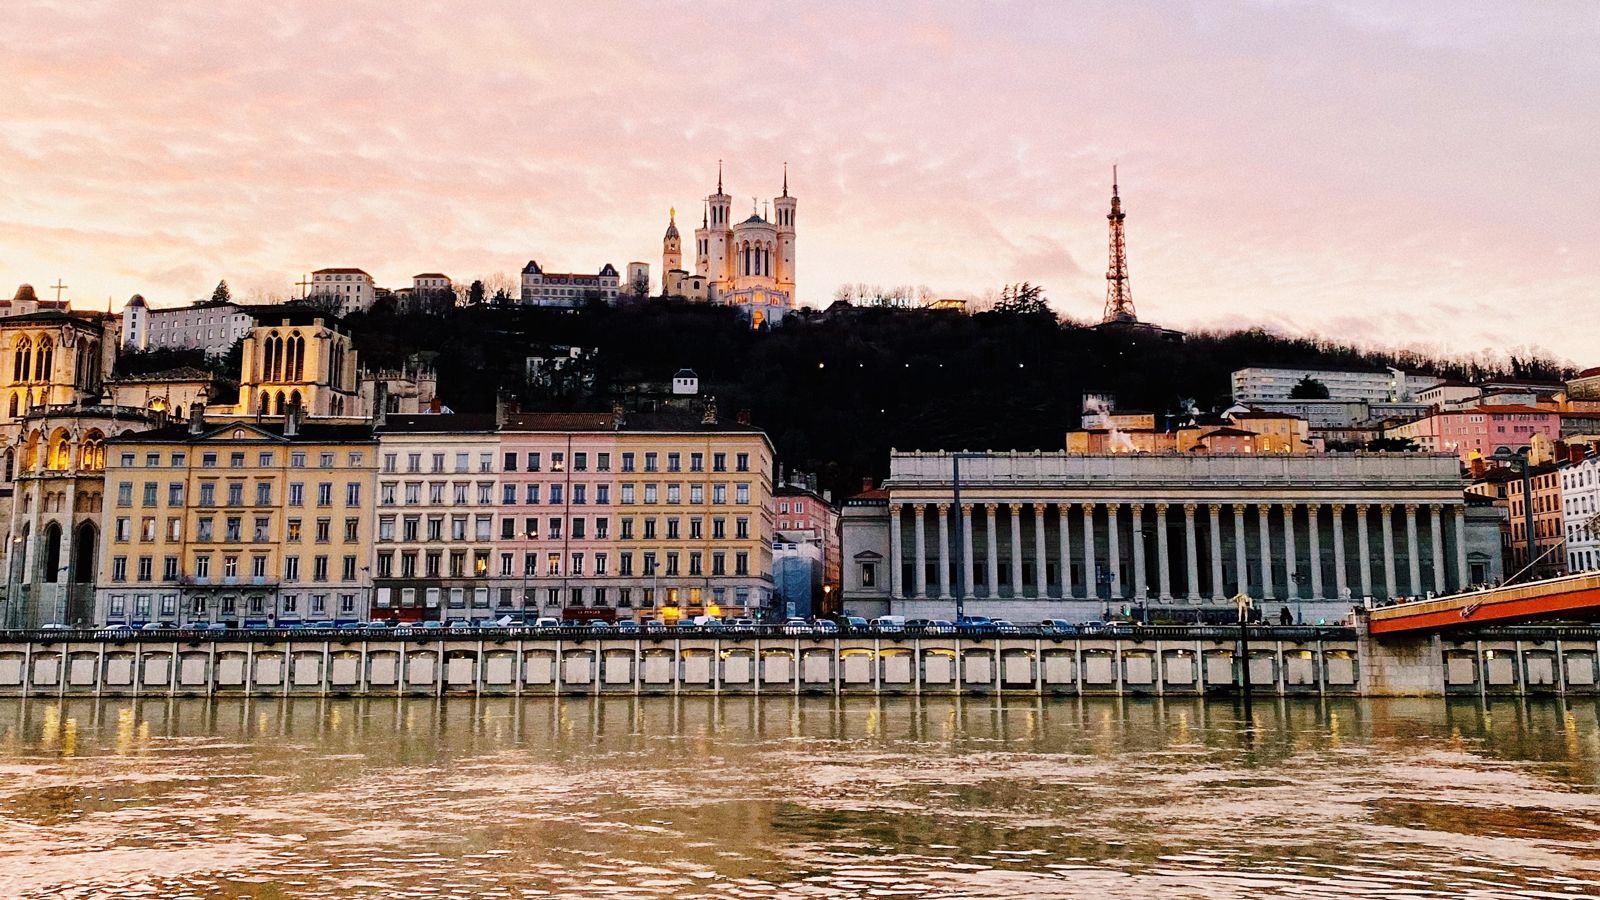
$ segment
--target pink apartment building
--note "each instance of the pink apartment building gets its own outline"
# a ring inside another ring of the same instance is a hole
[[[1560,418],[1559,413],[1524,405],[1491,405],[1453,411],[1436,411],[1422,418],[1389,428],[1384,434],[1388,437],[1413,439],[1422,451],[1456,453],[1464,463],[1475,457],[1488,457],[1502,447],[1514,451],[1527,448],[1535,435],[1542,435],[1553,441],[1560,437]]]

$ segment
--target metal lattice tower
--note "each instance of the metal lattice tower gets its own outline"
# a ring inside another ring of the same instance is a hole
[[[1103,323],[1138,322],[1128,277],[1124,232],[1125,215],[1122,211],[1117,182],[1117,168],[1113,166],[1113,189],[1110,212],[1107,217],[1109,224],[1109,267],[1106,275],[1107,291],[1103,319]]]

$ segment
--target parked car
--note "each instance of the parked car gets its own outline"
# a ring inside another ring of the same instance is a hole
[[[928,634],[953,634],[956,629],[954,622],[947,620],[929,620],[923,631]]]
[[[553,617],[543,616],[537,618],[533,623],[532,627],[536,629],[553,629],[561,627],[562,623],[559,619]]]
[[[1039,626],[1041,630],[1047,633],[1066,636],[1075,636],[1078,632],[1077,627],[1065,619],[1046,619],[1040,621]]]
[[[966,616],[958,619],[955,624],[959,629],[974,633],[982,634],[993,633],[995,629],[993,620],[985,616]]]
[[[153,621],[143,625],[140,630],[145,631],[174,630],[176,627],[174,623],[168,622]]]
[[[1079,627],[1079,633],[1087,636],[1100,635],[1106,632],[1106,623],[1098,620],[1093,620],[1082,623]]]
[[[870,630],[870,623],[863,617],[853,616],[843,617],[840,623],[845,631],[858,632],[864,632]]]
[[[1105,629],[1105,634],[1112,636],[1131,636],[1134,632],[1134,627],[1132,623],[1124,621],[1107,623]]]
[[[807,620],[797,617],[789,617],[782,627],[783,632],[787,634],[809,634],[813,632],[813,627]]]
[[[636,634],[640,632],[641,628],[638,622],[630,619],[625,619],[615,623],[615,630],[620,634]]]
[[[891,615],[882,615],[873,620],[872,625],[875,630],[885,633],[901,633],[905,631],[907,620],[905,616]]]
[[[743,617],[733,619],[728,622],[728,627],[732,630],[744,633],[753,633],[756,629],[756,622],[753,618]]]
[[[1004,634],[1016,634],[1020,632],[1019,627],[1009,620],[1001,619],[993,619],[989,622],[994,632]]]
[[[135,629],[126,624],[112,624],[99,629],[95,633],[102,636],[115,636],[130,633]]]
[[[819,619],[811,625],[813,633],[820,634],[835,635],[839,633],[840,629],[838,624],[832,620],[824,619]]]
[[[444,628],[444,622],[437,620],[424,620],[417,623],[416,628],[423,630],[436,630]]]

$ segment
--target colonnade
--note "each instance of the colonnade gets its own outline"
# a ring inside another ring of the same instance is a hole
[[[891,591],[896,599],[952,599],[958,589],[968,598],[1153,600],[1198,603],[1222,601],[1241,592],[1260,600],[1387,598],[1457,591],[1469,583],[1464,504],[1458,503],[1289,502],[978,502],[964,503],[895,501],[890,506]]]

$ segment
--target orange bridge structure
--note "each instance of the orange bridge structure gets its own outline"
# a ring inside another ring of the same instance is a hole
[[[1591,572],[1399,604],[1370,610],[1369,633],[1374,637],[1411,637],[1444,631],[1555,620],[1600,620],[1600,572]]]

